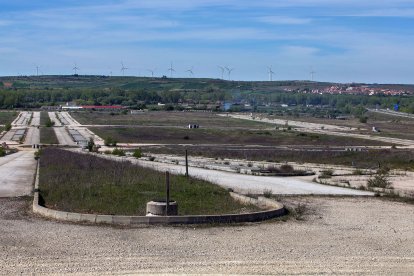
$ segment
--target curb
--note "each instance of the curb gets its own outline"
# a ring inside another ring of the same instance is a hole
[[[148,225],[157,224],[197,224],[220,223],[230,223],[255,222],[267,220],[285,215],[287,212],[283,204],[264,197],[253,198],[232,192],[230,192],[231,197],[243,204],[252,204],[267,210],[256,212],[240,214],[206,215],[180,216],[129,216],[107,215],[86,214],[60,211],[47,208],[43,206],[39,205],[39,174],[40,166],[38,163],[36,175],[33,204],[33,212],[42,216],[62,221],[79,222],[85,222],[97,224],[103,224],[131,226],[146,224]]]

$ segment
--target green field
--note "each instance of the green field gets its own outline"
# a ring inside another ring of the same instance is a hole
[[[0,111],[0,125],[4,125],[5,124],[10,123],[18,116],[18,112],[12,111]]]
[[[40,158],[40,193],[47,207],[60,210],[85,213],[131,215],[145,215],[147,202],[152,200],[165,198],[165,185],[164,174],[153,170],[133,165],[129,162],[118,162],[84,154],[76,153],[50,147],[44,149]],[[179,176],[171,175],[170,181],[171,185],[171,199],[178,202],[179,215],[217,214],[230,213],[239,213],[249,211],[257,211],[256,207],[242,205],[234,201],[230,196],[227,190],[205,181]]]
[[[323,147],[313,148],[309,147],[295,150],[289,149],[267,147],[265,148],[261,147],[213,146],[215,147],[198,145],[190,146],[181,146],[175,145],[173,146],[152,146],[142,147],[143,152],[147,155],[156,154],[171,154],[183,156],[187,149],[190,156],[201,156],[219,159],[227,158],[230,159],[238,159],[254,161],[265,161],[281,163],[287,162],[310,163],[327,164],[351,166],[362,169],[377,168],[379,164],[382,166],[394,169],[410,170],[414,170],[414,149],[392,149],[372,150],[357,152],[345,151],[338,149],[327,149]]]
[[[361,123],[359,118],[353,118],[342,120],[323,118],[318,118],[307,116],[301,116],[297,117],[289,116],[282,116],[268,115],[265,117],[278,119],[308,122],[313,123],[337,125],[340,126],[358,128],[355,132],[361,134],[372,135],[414,140],[414,120],[409,118],[399,117],[388,115],[372,112],[368,112],[363,115],[367,118],[367,123]],[[372,127],[375,127],[381,131],[377,133],[372,132]]]
[[[361,139],[314,134],[301,133],[293,131],[288,131],[280,129],[262,130],[232,129],[220,128],[202,129],[204,128],[193,129],[166,127],[91,127],[90,129],[99,136],[103,138],[110,137],[114,138],[117,142],[128,143],[185,144],[209,144],[213,145],[220,144],[247,145],[263,145],[268,146],[291,145],[312,145],[335,146],[370,145],[379,145],[384,144],[379,142]]]
[[[54,129],[51,127],[40,127],[40,143],[45,144],[59,144],[59,142],[56,136]]]
[[[131,115],[133,114],[113,114],[105,112],[72,112],[71,115],[82,124],[87,125],[128,125],[151,126],[170,126],[185,127],[189,124],[197,124],[204,128],[267,128],[275,126],[270,124],[239,119],[235,119],[230,117],[220,116],[216,113],[206,112],[174,112],[152,111]]]

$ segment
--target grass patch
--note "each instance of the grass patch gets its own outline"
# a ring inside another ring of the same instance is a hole
[[[14,111],[0,111],[0,125],[6,125],[7,123],[11,123],[18,115],[18,113]]]
[[[55,148],[47,148],[42,151],[40,166],[40,190],[46,206],[60,210],[91,213],[125,215],[145,215],[147,201],[165,198],[165,185],[164,174],[150,169],[133,165],[128,161],[119,162],[88,155],[71,152]],[[246,206],[239,204],[231,198],[227,190],[205,181],[182,176],[170,175],[171,189],[171,199],[179,202],[179,215],[238,213],[246,211]],[[248,209],[255,209],[249,205]]]
[[[198,112],[177,112],[155,111],[148,112],[142,113],[136,115],[128,114],[121,114],[111,115],[110,113],[98,112],[74,112],[70,114],[82,124],[91,125],[89,124],[102,125],[130,125],[153,126],[176,126],[185,127],[189,124],[197,124],[204,128],[205,127],[248,127],[265,128],[271,126],[270,124],[245,120],[222,116],[218,116],[216,113]]]
[[[241,159],[252,161],[287,162],[330,164],[338,165],[353,166],[357,169],[368,169],[377,168],[379,163],[384,167],[388,167],[392,169],[414,170],[414,150],[410,149],[374,149],[358,152],[331,150],[321,148],[321,151],[308,150],[305,148],[298,150],[280,149],[259,147],[225,146],[203,146],[199,145],[191,146],[185,146],[173,145],[175,146],[153,147],[146,147],[141,149],[146,153],[160,153],[182,155],[188,149],[190,155],[197,156],[201,156],[214,158]]]
[[[137,127],[93,127],[89,129],[101,137],[111,137],[115,140],[121,143],[149,143],[172,144],[223,144],[246,145],[264,145],[268,146],[281,145],[322,145],[326,146],[330,145],[335,146],[348,145],[346,146],[359,145],[369,145],[378,144],[378,142],[360,139],[345,137],[337,137],[325,135],[319,135],[316,139],[313,135],[299,136],[294,132],[284,132],[279,130],[265,131],[254,131],[243,129],[210,128],[190,129],[175,127],[153,127],[145,126]]]
[[[49,127],[41,127],[40,130],[40,143],[45,144],[59,144],[59,142],[56,136],[54,129]]]

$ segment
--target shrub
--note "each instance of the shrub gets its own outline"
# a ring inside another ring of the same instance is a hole
[[[320,173],[319,178],[331,178],[333,176],[334,172],[332,169],[325,169],[327,170],[322,170]]]
[[[105,146],[114,146],[114,148],[117,144],[117,141],[111,137],[109,136],[105,138],[104,141]]]
[[[4,157],[6,154],[6,150],[2,147],[0,147],[0,157]]]
[[[135,149],[133,153],[133,157],[137,158],[141,158],[142,157],[142,153],[141,148],[137,148],[139,149]]]
[[[92,137],[90,137],[90,138],[87,145],[88,151],[91,152],[93,151],[95,145],[94,141]]]
[[[112,151],[113,156],[114,155],[120,156],[124,156],[126,155],[124,150],[116,148]]]
[[[373,187],[380,188],[391,188],[391,183],[388,179],[387,175],[383,174],[379,174],[371,178],[367,181],[367,186],[371,188]]]
[[[366,116],[361,116],[359,119],[360,123],[367,123],[368,119]]]
[[[155,161],[155,157],[151,156],[150,158],[149,156],[149,161]]]
[[[389,173],[390,169],[389,167],[385,166],[378,168],[377,173],[377,174],[386,175]]]
[[[54,120],[53,122],[50,118],[48,118],[45,125],[47,127],[53,127],[55,124]]]
[[[264,189],[263,192],[263,196],[267,198],[269,198],[273,196],[272,190],[268,189]]]
[[[351,173],[354,175],[363,175],[364,174],[362,170],[360,169],[356,169]]]
[[[283,173],[292,173],[294,172],[294,168],[290,165],[286,164],[280,166],[280,171]]]
[[[11,123],[7,123],[5,126],[5,130],[7,131],[11,130],[12,126],[11,127]]]

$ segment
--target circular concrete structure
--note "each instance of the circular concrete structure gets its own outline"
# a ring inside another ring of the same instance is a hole
[[[166,214],[166,201],[151,201],[147,203],[146,211],[147,215],[165,216]],[[178,214],[178,206],[176,201],[171,201],[169,202],[168,215],[174,216]]]

